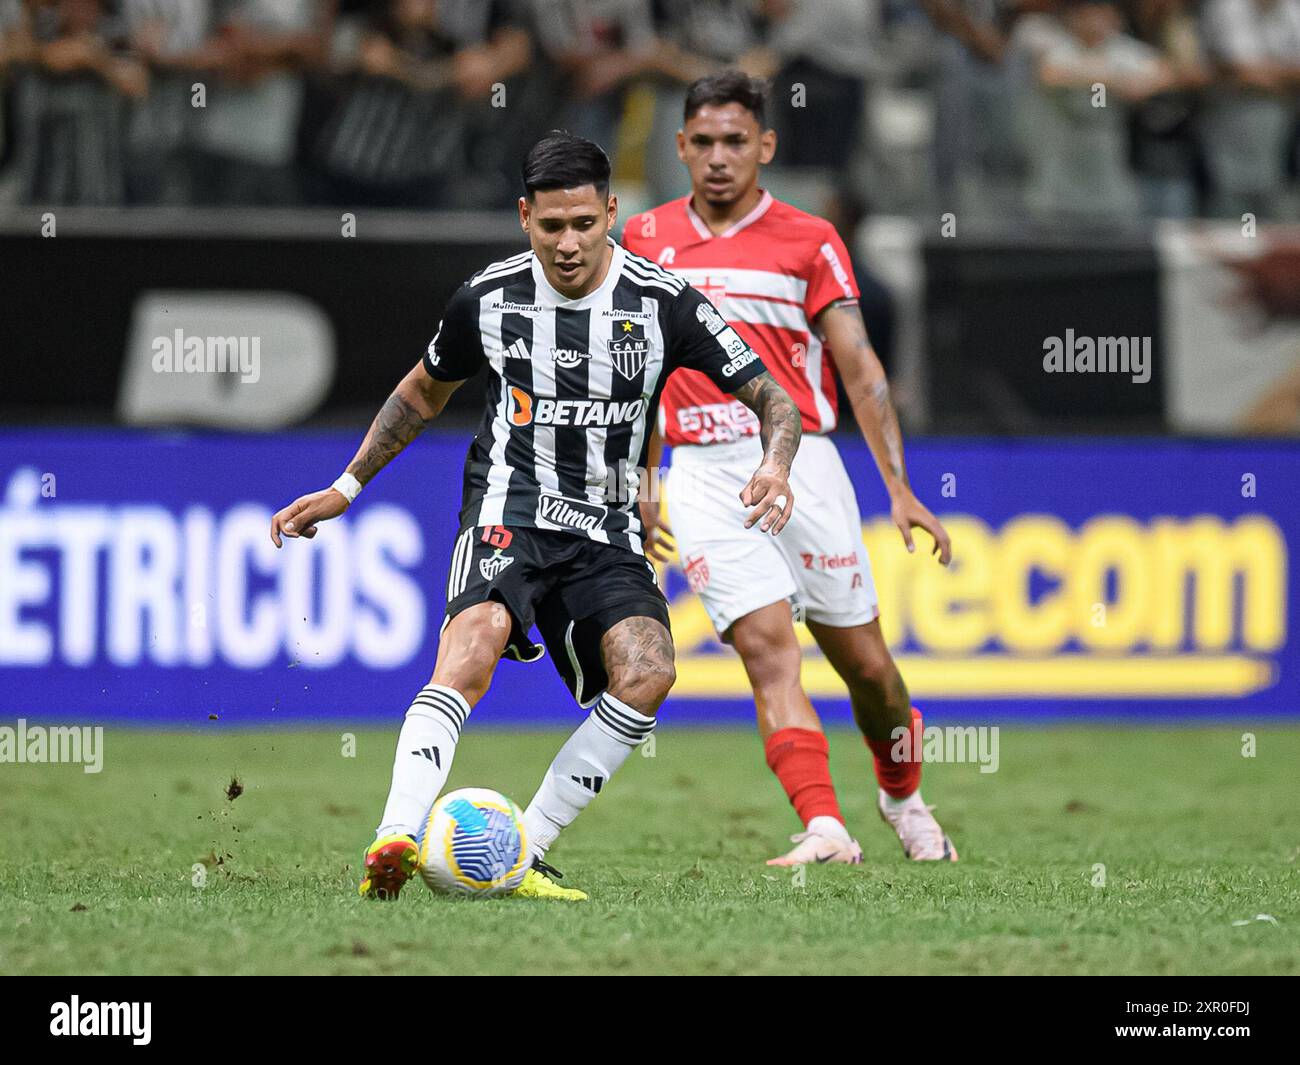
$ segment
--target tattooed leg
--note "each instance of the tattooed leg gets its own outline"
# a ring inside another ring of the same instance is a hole
[[[670,633],[660,622],[648,617],[631,617],[617,623],[604,634],[601,644],[602,657],[609,679],[607,693],[648,716],[653,716],[675,682],[674,649]]]

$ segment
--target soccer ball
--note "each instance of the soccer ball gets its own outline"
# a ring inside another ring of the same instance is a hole
[[[428,816],[420,848],[420,870],[425,881],[435,892],[487,897],[508,893],[520,885],[531,865],[523,814],[509,798],[491,789],[465,788],[445,794],[435,802]]]

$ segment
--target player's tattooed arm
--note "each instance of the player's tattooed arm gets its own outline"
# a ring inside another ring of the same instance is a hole
[[[765,452],[764,461],[777,465],[788,473],[801,439],[801,419],[796,405],[789,395],[775,380],[769,372],[764,372],[738,388],[733,395],[752,410],[759,417],[761,438]]]
[[[346,472],[363,485],[430,424],[442,410],[450,396],[462,382],[446,382],[434,380],[421,363],[415,366],[398,385],[375,418]],[[277,547],[282,546],[282,537],[310,539],[315,536],[319,522],[339,516],[347,510],[350,501],[338,490],[332,487],[300,497],[273,516],[270,537]]]
[[[749,528],[762,518],[761,530],[778,534],[793,513],[793,495],[789,483],[790,470],[801,439],[801,417],[793,400],[768,372],[764,372],[737,388],[733,395],[756,413],[760,423],[760,435],[764,449],[764,459],[741,495],[742,503],[753,508],[744,525]]]
[[[951,558],[951,544],[947,532],[938,520],[915,496],[911,488],[906,468],[901,427],[892,401],[885,371],[871,345],[857,300],[839,300],[826,307],[817,317],[815,327],[819,336],[831,351],[859,425],[891,498],[891,516],[909,550],[915,550],[910,530],[916,526],[924,529],[934,537],[934,552],[945,566]]]
[[[365,485],[394,457],[427,428],[442,410],[450,396],[462,382],[442,382],[431,377],[421,364],[416,365],[390,395],[373,421],[347,471]]]

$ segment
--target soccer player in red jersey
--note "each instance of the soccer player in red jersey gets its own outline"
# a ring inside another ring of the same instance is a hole
[[[883,369],[867,337],[848,253],[831,224],[775,199],[759,185],[760,169],[775,155],[776,135],[765,123],[765,85],[734,69],[698,80],[688,89],[677,151],[691,178],[692,194],[629,219],[622,239],[628,249],[684,276],[710,299],[717,313],[705,324],[716,333],[730,326],[752,347],[799,406],[804,437],[790,482],[801,508],[779,539],[744,529],[732,512],[761,447],[756,418],[699,372],[678,369],[664,386],[658,431],[672,451],[672,531],[660,519],[657,502],[641,502],[642,521],[652,531],[647,551],[662,560],[673,537],[687,578],[721,636],[739,652],[753,690],[766,757],[805,827],[789,853],[768,863],[860,862],[862,851],[844,824],[829,770],[826,736],[800,680],[801,651],[793,625],[792,602],[847,688],[857,724],[874,756],[880,816],[897,832],[907,858],[956,861],[956,851],[920,795],[921,718],[881,635],[875,590],[864,546],[855,492],[829,434],[836,424],[837,370],[891,498],[891,517],[911,552],[914,526],[931,534],[940,563],[948,564],[952,547],[943,526],[912,492],[906,472],[901,434]],[[902,729],[913,728],[912,760],[896,761],[891,755]]]

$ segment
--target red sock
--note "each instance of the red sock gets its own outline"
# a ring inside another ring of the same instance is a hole
[[[771,734],[764,743],[767,763],[778,778],[805,827],[815,816],[828,816],[843,821],[829,771],[828,743],[823,733],[803,728],[783,728]]]
[[[922,716],[914,706],[911,711],[912,715],[912,732],[910,744],[910,759],[895,762],[892,752],[898,741],[894,739],[874,740],[866,737],[866,744],[873,751],[876,776],[880,786],[890,798],[899,799],[906,798],[919,789],[921,776],[922,732]]]

